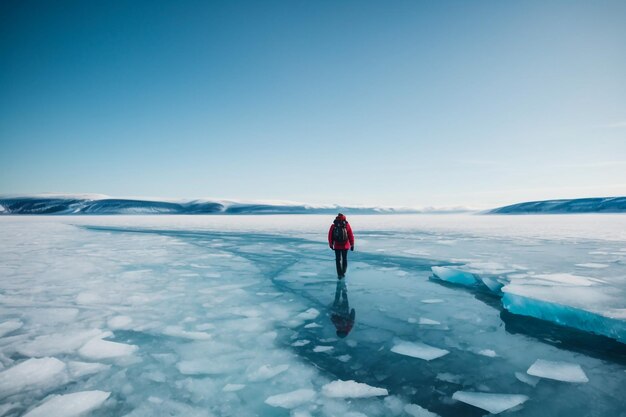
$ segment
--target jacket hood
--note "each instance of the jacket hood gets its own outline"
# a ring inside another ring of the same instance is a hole
[[[337,221],[347,221],[347,220],[346,216],[340,213],[340,214],[337,215],[335,219]]]

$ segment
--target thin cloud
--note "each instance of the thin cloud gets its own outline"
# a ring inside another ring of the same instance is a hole
[[[602,168],[622,166],[626,166],[626,161],[600,161],[596,162],[575,163],[567,164],[557,164],[556,167],[565,168]]]
[[[619,121],[621,122],[612,123],[601,126],[601,127],[608,128],[626,128],[626,121]]]

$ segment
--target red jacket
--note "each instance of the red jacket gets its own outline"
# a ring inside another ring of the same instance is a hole
[[[331,226],[328,233],[328,243],[331,248],[336,250],[340,249],[347,250],[354,246],[354,236],[350,225],[347,221],[345,215],[337,216],[335,220]],[[348,241],[341,243],[333,241],[333,232],[336,224],[342,221],[346,221],[346,229],[348,236]]]

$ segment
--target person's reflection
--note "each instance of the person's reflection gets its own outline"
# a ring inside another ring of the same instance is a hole
[[[355,309],[350,309],[349,305],[345,280],[338,280],[333,304],[331,312],[331,320],[336,328],[336,333],[338,337],[345,338],[351,330],[355,321]]]

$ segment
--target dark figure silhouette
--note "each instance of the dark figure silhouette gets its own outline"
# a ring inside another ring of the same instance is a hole
[[[334,302],[333,303],[331,315],[331,319],[336,329],[337,336],[341,338],[345,338],[351,330],[355,321],[355,309],[350,309],[347,294],[347,289],[344,279],[337,282]]]

